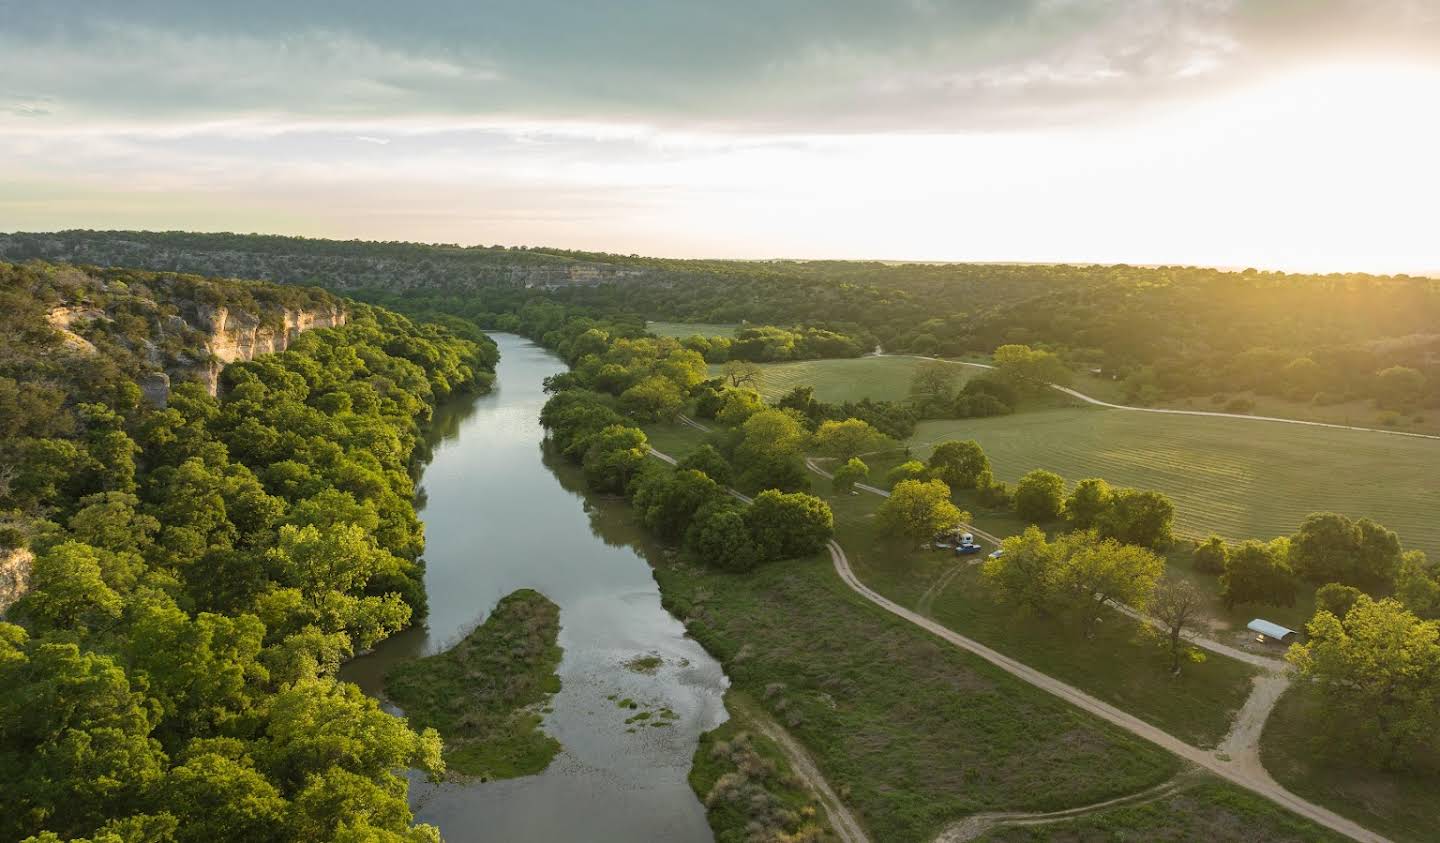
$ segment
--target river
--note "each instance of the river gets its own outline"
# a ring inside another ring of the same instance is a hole
[[[437,825],[447,841],[711,841],[703,807],[685,781],[699,734],[725,721],[722,694],[728,682],[721,668],[664,609],[645,554],[661,552],[633,522],[623,502],[588,495],[576,468],[545,454],[537,415],[545,400],[542,379],[566,368],[559,358],[520,336],[495,334],[501,353],[495,389],[486,395],[440,407],[431,430],[434,457],[423,472],[420,514],[426,529],[426,581],[430,610],[426,623],[387,640],[375,652],[348,663],[341,676],[380,697],[384,672],[395,662],[441,651],[483,621],[502,596],[525,586],[542,592],[560,607],[561,687],[542,728],[561,742],[564,750],[541,775],[496,782],[447,782],[435,786],[412,774],[410,799],[419,821]],[[616,704],[627,697],[653,712],[669,707],[678,717],[667,727],[627,726],[629,711]],[[624,663],[650,653],[664,660],[653,675],[631,671]]]

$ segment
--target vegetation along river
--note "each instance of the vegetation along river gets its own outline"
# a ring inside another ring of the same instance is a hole
[[[448,782],[434,786],[412,775],[411,800],[419,820],[437,825],[447,841],[559,841],[711,840],[703,808],[685,781],[699,735],[726,719],[721,697],[728,682],[721,668],[661,606],[659,592],[643,553],[657,552],[620,501],[588,497],[577,469],[544,453],[538,413],[545,400],[543,378],[566,369],[562,360],[521,337],[497,334],[502,356],[493,393],[440,408],[433,427],[434,455],[423,476],[429,616],[425,624],[390,639],[371,654],[350,662],[341,675],[380,697],[385,671],[397,662],[442,651],[484,620],[500,598],[519,588],[535,588],[560,606],[561,688],[541,728],[560,741],[564,749],[541,775],[494,782]],[[625,723],[635,711],[616,704],[628,697],[644,711],[670,710],[678,716],[660,728]],[[653,653],[663,660],[649,673],[630,669],[625,663]]]

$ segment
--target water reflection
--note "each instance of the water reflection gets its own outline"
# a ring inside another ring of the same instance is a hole
[[[685,782],[698,734],[725,719],[721,698],[726,681],[720,668],[660,606],[658,590],[643,555],[656,552],[621,501],[588,496],[580,470],[544,450],[537,415],[544,402],[543,378],[565,368],[559,359],[521,338],[498,334],[502,355],[495,393],[437,410],[432,462],[424,469],[429,616],[424,627],[407,631],[346,666],[343,675],[378,696],[385,670],[397,661],[439,651],[482,621],[501,596],[523,586],[540,590],[561,606],[562,688],[543,727],[563,743],[564,751],[542,775],[497,783],[411,784],[419,819],[437,824],[448,841],[557,841],[711,840],[703,809]],[[627,697],[650,712],[673,711],[662,727],[624,722],[637,711],[616,705]],[[622,664],[640,654],[658,654],[663,664],[653,675],[631,672]]]

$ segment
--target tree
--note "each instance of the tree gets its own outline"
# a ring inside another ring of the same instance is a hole
[[[892,488],[899,483],[908,480],[922,480],[928,477],[929,473],[925,465],[917,460],[909,460],[891,469],[886,476],[886,482]]]
[[[1433,621],[1423,621],[1392,599],[1377,601],[1362,595],[1342,620],[1330,612],[1319,610],[1308,625],[1309,641],[1292,647],[1287,656],[1303,677],[1316,683],[1324,703],[1319,710],[1323,728],[1319,731],[1347,758],[1365,759],[1385,768],[1410,770],[1433,767],[1440,744],[1440,627]]]
[[[752,362],[744,360],[731,359],[723,365],[722,371],[725,378],[732,388],[748,387],[752,389],[759,389],[763,379],[763,369],[758,365]]]
[[[791,411],[769,409],[754,414],[740,427],[740,440],[735,449],[733,462],[739,474],[741,487],[747,489],[778,488],[782,485],[792,485],[797,481],[808,486],[801,458],[809,434],[799,417]]]
[[[1414,406],[1420,399],[1423,394],[1426,383],[1426,376],[1414,368],[1396,365],[1380,371],[1376,377],[1376,392],[1377,404],[1382,407],[1394,409],[1402,409]]]
[[[821,550],[830,539],[833,529],[833,516],[829,506],[823,500],[804,493],[785,493],[774,490],[768,490],[758,494],[744,515],[761,562],[808,556]]]
[[[990,462],[977,442],[973,440],[948,441],[936,446],[931,455],[928,464],[931,474],[943,481],[952,489],[970,489],[976,487],[978,478],[990,470]]]
[[[582,463],[587,481],[595,491],[623,494],[627,491],[630,483],[645,463],[649,449],[645,434],[637,428],[613,424],[603,430],[593,438],[584,456]]]
[[[121,597],[106,584],[102,576],[99,553],[94,547],[69,540],[36,557],[32,566],[29,591],[14,607],[17,614],[31,619],[46,628],[59,629],[94,628],[112,623],[120,616],[123,604]]]
[[[892,489],[890,497],[883,502],[876,514],[877,525],[884,534],[913,543],[928,542],[940,531],[956,528],[970,517],[951,502],[951,489],[941,480],[933,479],[928,481],[910,480],[900,482]]]
[[[1096,528],[1102,537],[1159,550],[1171,544],[1174,507],[1169,498],[1159,492],[1128,489],[1119,489],[1112,492],[1109,505],[1097,519]]]
[[[910,400],[922,417],[943,413],[953,403],[958,375],[955,365],[932,360],[917,367],[912,377],[909,388]]]
[[[1165,577],[1160,580],[1153,593],[1148,606],[1149,614],[1164,625],[1171,661],[1171,672],[1178,674],[1181,668],[1181,658],[1186,649],[1183,643],[1183,634],[1186,629],[1192,628],[1203,614],[1203,595],[1191,582],[1179,578]]]
[[[724,425],[733,427],[741,425],[756,414],[766,409],[764,402],[759,393],[749,389],[735,389],[727,388],[722,395],[720,406],[714,416],[717,421]]]
[[[1052,521],[1059,517],[1064,503],[1065,482],[1059,475],[1040,469],[1035,469],[1022,476],[1017,483],[1014,494],[1014,505],[1017,515],[1029,523],[1036,524]]]
[[[1226,543],[1220,536],[1212,534],[1204,543],[1197,544],[1192,555],[1193,565],[1196,570],[1205,573],[1218,575],[1223,573],[1228,556],[1228,549]]]
[[[1364,593],[1356,588],[1337,583],[1330,583],[1317,589],[1315,599],[1317,611],[1327,611],[1339,618],[1343,619]]]
[[[862,420],[852,418],[842,421],[824,421],[813,435],[814,446],[821,454],[841,460],[847,460],[881,448],[889,441],[887,437]]]
[[[1241,604],[1254,603],[1277,606],[1292,606],[1295,600],[1296,580],[1289,562],[1288,543],[1282,538],[1266,544],[1250,539],[1232,549],[1226,561],[1225,571],[1221,578],[1222,598],[1227,610]]]
[[[677,468],[684,469],[690,469],[702,472],[716,482],[723,485],[729,481],[731,472],[729,464],[714,446],[707,444],[702,444],[678,463]]]
[[[678,414],[684,403],[684,395],[675,382],[663,376],[656,375],[643,379],[623,392],[620,397],[622,406],[636,418],[646,421],[672,421]]]
[[[1049,613],[1058,587],[1059,569],[1067,550],[1065,540],[1051,544],[1039,528],[1030,526],[1021,535],[1007,537],[1001,542],[1002,555],[986,560],[982,567],[983,576],[1002,591],[1009,600],[1043,614]]]
[[[868,476],[869,470],[867,465],[857,457],[853,457],[834,471],[832,482],[835,494],[850,494],[856,484],[864,481]]]
[[[1069,550],[1056,572],[1058,591],[1068,596],[1089,635],[1108,602],[1114,602],[1143,610],[1164,570],[1164,561],[1147,549],[1110,540],[1098,540],[1081,533],[1070,542]]]
[[[744,514],[732,505],[715,505],[697,514],[687,534],[686,545],[692,555],[708,564],[727,571],[744,572],[753,569],[759,560],[759,555]]]
[[[1095,528],[1101,516],[1110,506],[1112,493],[1109,484],[1101,478],[1087,478],[1079,481],[1064,503],[1064,517],[1072,529],[1085,530]]]
[[[991,357],[1000,378],[1018,390],[1036,392],[1051,384],[1065,384],[1069,382],[1070,372],[1055,354],[1050,352],[1035,350],[1026,345],[1013,344],[999,346]]]
[[[1291,541],[1293,565],[1299,575],[1313,582],[1337,582],[1368,590],[1383,588],[1392,584],[1399,569],[1402,554],[1398,539],[1394,533],[1367,518],[1356,521],[1335,513],[1315,513],[1306,518]]]
[[[216,751],[199,751],[168,772],[162,786],[165,797],[165,807],[180,819],[180,834],[175,838],[182,843],[204,843],[221,839],[278,840],[283,838],[287,804],[273,784],[254,768],[251,759],[234,760]]]
[[[1428,562],[1424,553],[1418,550],[1404,552],[1396,581],[1396,596],[1411,611],[1421,618],[1433,620],[1440,617],[1440,566]]]
[[[644,494],[636,494],[633,501],[646,527],[656,532],[664,541],[677,541],[684,536],[697,512],[726,494],[715,481],[702,472],[690,469],[679,469],[662,472],[659,482],[651,483]]]

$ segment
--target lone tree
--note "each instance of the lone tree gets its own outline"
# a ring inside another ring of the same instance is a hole
[[[952,489],[966,489],[975,488],[979,478],[990,470],[990,464],[980,445],[974,440],[948,441],[937,446],[931,454],[928,465],[932,475],[943,481]]]
[[[1094,528],[1102,515],[1110,507],[1112,494],[1111,488],[1105,480],[1098,478],[1087,478],[1079,481],[1064,503],[1064,516],[1072,529],[1085,530]]]
[[[823,455],[843,460],[847,460],[884,447],[889,438],[864,421],[856,418],[851,418],[843,421],[824,421],[813,435],[814,446]]]
[[[943,481],[935,479],[930,481],[910,480],[902,481],[895,486],[890,496],[881,506],[876,515],[877,522],[884,534],[914,542],[927,541],[938,532],[955,527],[968,519],[969,515],[958,508],[950,500],[951,490]]]
[[[1228,554],[1228,549],[1224,541],[1220,536],[1212,534],[1205,542],[1196,546],[1192,556],[1194,568],[1198,571],[1210,574],[1218,575],[1224,572]]]
[[[1023,519],[1032,524],[1046,523],[1059,517],[1063,507],[1065,487],[1064,479],[1057,474],[1040,469],[1035,469],[1022,476],[1017,483],[1014,494],[1014,505],[1016,513]]]
[[[1252,540],[1245,541],[1231,551],[1226,562],[1225,571],[1221,578],[1222,598],[1228,610],[1239,604],[1256,603],[1277,606],[1294,606],[1297,582],[1288,560],[1288,542],[1284,539],[1277,539],[1267,544]]]
[[[1202,614],[1203,595],[1191,582],[1182,579],[1166,577],[1160,580],[1150,600],[1148,610],[1150,615],[1158,620],[1164,625],[1171,661],[1171,672],[1178,674],[1181,668],[1182,656],[1187,649],[1183,642],[1183,632],[1193,627]]]
[[[732,388],[748,387],[757,390],[763,381],[763,371],[759,365],[749,361],[732,359],[724,364],[722,371],[724,377]]]
[[[945,412],[954,400],[958,375],[954,365],[938,361],[931,361],[919,366],[912,377],[909,389],[910,401],[923,417]]]
[[[853,457],[844,464],[837,468],[833,475],[832,483],[834,491],[838,494],[849,494],[857,483],[864,481],[868,476],[869,470],[867,465],[857,457]]]
[[[1291,541],[1292,559],[1296,573],[1308,580],[1319,583],[1337,582],[1368,590],[1375,590],[1393,584],[1401,562],[1402,553],[1398,537],[1380,524],[1365,518],[1355,521],[1336,513],[1316,513],[1307,517]]]
[[[1343,620],[1330,612],[1319,610],[1307,627],[1308,643],[1292,647],[1287,656],[1303,677],[1315,683],[1325,703],[1317,710],[1322,722],[1320,731],[1344,757],[1365,759],[1388,769],[1413,770],[1431,766],[1440,746],[1440,628],[1436,622],[1421,620],[1397,601],[1360,596]]]

